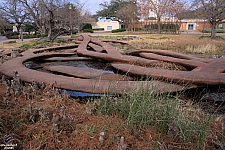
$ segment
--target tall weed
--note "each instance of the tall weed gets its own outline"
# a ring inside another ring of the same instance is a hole
[[[135,92],[115,98],[111,97],[104,97],[100,99],[99,105],[97,109],[97,112],[104,115],[112,115],[121,117],[125,118],[125,123],[128,131],[134,132],[138,132],[150,127],[157,129],[158,133],[163,134],[167,134],[167,136],[172,136],[175,140],[178,136],[179,142],[188,143],[195,143],[197,149],[203,149],[209,130],[208,128],[211,120],[211,116],[205,115],[198,107],[194,108],[192,105],[187,107],[187,106],[184,107],[183,101],[179,100],[179,94],[173,95],[168,93],[160,94],[156,94],[153,89],[151,92],[143,88],[136,92]]]
[[[186,52],[191,53],[203,54],[208,53],[213,53],[217,51],[216,45],[212,44],[207,44],[205,45],[197,45],[199,46],[188,45],[185,50]]]

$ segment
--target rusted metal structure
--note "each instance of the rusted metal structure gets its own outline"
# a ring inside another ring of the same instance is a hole
[[[147,49],[130,51],[125,55],[123,55],[112,46],[106,42],[100,41],[85,34],[80,36],[74,45],[53,47],[48,48],[34,49],[23,52],[21,57],[14,58],[4,63],[0,66],[1,72],[6,75],[13,77],[13,71],[16,70],[19,74],[21,79],[26,82],[31,82],[34,80],[40,83],[43,82],[51,84],[52,83],[58,83],[55,85],[59,88],[84,92],[97,93],[123,94],[136,91],[141,88],[144,88],[156,92],[171,92],[178,91],[199,86],[212,85],[225,85],[225,66],[224,68],[225,58],[213,59],[209,59],[199,58],[192,56],[165,50],[151,50]],[[70,60],[74,61],[81,60],[90,60],[110,62],[112,67],[119,71],[124,73],[122,74],[111,74],[91,69],[68,66],[48,66],[43,68],[54,72],[61,73],[60,75],[27,68],[23,63],[36,59],[41,59],[44,61],[51,61],[55,60],[62,61]],[[175,63],[188,68],[188,71],[182,71],[160,69],[145,67],[153,63],[162,62],[161,61]],[[123,76],[126,74],[136,76],[153,77],[151,78],[164,79],[162,80],[139,81],[127,76]],[[57,51],[61,49],[67,49],[63,51]],[[165,78],[168,82],[165,82]]]

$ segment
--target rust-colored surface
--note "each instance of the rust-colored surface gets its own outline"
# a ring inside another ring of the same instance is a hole
[[[62,66],[48,66],[44,67],[44,69],[55,72],[60,73],[66,74],[70,76],[81,78],[101,80],[117,80],[126,81],[130,81],[134,80],[133,78],[126,75],[116,74],[109,73],[104,71],[100,71],[95,69],[83,68],[78,67],[64,66],[60,65]]]
[[[35,80],[38,82],[43,82],[50,83],[57,82],[57,87],[65,89],[95,93],[107,93],[120,94],[132,92],[142,87],[159,92],[170,92],[177,91],[192,87],[197,87],[194,85],[225,85],[225,74],[224,76],[225,68],[225,59],[222,58],[218,59],[205,59],[165,50],[151,50],[145,49],[141,50],[129,51],[127,55],[123,55],[108,43],[92,38],[85,34],[78,38],[77,44],[72,45],[38,49],[24,52],[22,57],[18,57],[10,60],[1,65],[1,72],[8,76],[13,76],[13,70],[18,70],[21,79],[28,82]],[[75,61],[80,60],[91,60],[111,62],[111,66],[126,74],[138,76],[144,76],[158,78],[168,79],[175,82],[168,83],[160,81],[136,81],[131,77],[120,74],[111,74],[91,69],[66,66],[65,67],[59,66],[49,66],[45,69],[63,74],[64,75],[58,75],[26,68],[23,64],[24,62],[35,59],[41,59],[51,61],[64,61],[71,60]],[[183,71],[159,69],[144,67],[150,64],[159,62],[159,61],[175,63],[188,68],[189,71]],[[63,51],[57,51],[61,49],[66,49]],[[188,87],[184,85],[192,85]]]
[[[47,70],[53,71],[55,72],[62,73],[72,76],[82,78],[92,79],[98,77],[105,75],[106,74],[110,74],[102,71],[101,71],[93,69],[84,68],[68,66],[46,66],[48,67],[43,67]]]

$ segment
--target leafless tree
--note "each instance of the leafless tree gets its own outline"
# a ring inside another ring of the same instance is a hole
[[[207,19],[211,25],[211,39],[216,39],[216,29],[219,23],[220,24],[225,18],[225,0],[194,0],[193,3],[192,8],[196,10],[197,11],[199,16],[201,16],[202,19]]]
[[[136,1],[130,0],[128,3],[124,4],[124,6],[120,8],[116,14],[116,17],[121,19],[119,21],[123,23],[124,23],[128,30],[129,30],[133,27],[134,23],[138,21],[139,17],[138,19],[139,14],[137,5]]]
[[[35,23],[38,29],[41,34],[46,34],[48,35],[45,40],[49,41],[53,41],[56,37],[63,33],[67,30],[72,31],[72,29],[78,28],[83,22],[92,23],[94,22],[94,19],[91,19],[91,15],[86,11],[81,8],[84,6],[77,1],[75,1],[73,5],[66,0],[8,0],[4,0],[4,3],[0,3],[0,11],[3,13],[2,18],[4,18],[11,22],[16,23],[19,29],[22,23],[26,21],[26,22]]]
[[[183,2],[178,0],[140,0],[138,1],[142,16],[148,17],[151,11],[154,14],[157,20],[158,28],[158,32],[160,35],[161,31],[161,21],[163,17],[168,17],[168,13],[169,14],[175,15],[178,11],[183,6]]]
[[[80,23],[86,21],[88,17],[87,13],[83,13],[83,11],[81,6],[77,1],[74,5],[64,0],[19,0],[28,11],[29,11],[31,18],[36,24],[42,34],[47,33],[48,33],[47,41],[53,41],[58,35],[62,34],[65,30],[65,29],[70,31],[75,28],[78,28]]]
[[[96,22],[94,18],[92,18],[91,14],[87,11],[82,9],[83,7],[83,5],[79,3],[71,4],[67,3],[64,7],[59,9],[57,13],[58,26],[69,30],[75,30],[73,29],[79,30],[80,26],[84,23],[90,23],[94,25],[95,21]]]
[[[0,6],[0,9],[2,13],[0,14],[3,16],[0,16],[9,22],[14,23],[16,25],[17,29],[17,31],[19,31],[21,27],[21,26],[26,19],[27,19],[28,13],[21,4],[22,3],[20,3],[16,0],[4,0]]]
[[[58,9],[63,7],[65,4],[63,0],[19,0],[20,2],[27,11],[29,12],[30,16],[30,20],[35,22],[36,25],[41,33],[41,34],[48,33],[47,41],[52,41],[54,40],[56,36],[54,35],[53,34],[55,27],[55,23]],[[60,32],[57,33],[60,34]]]
[[[10,25],[7,20],[3,17],[0,17],[0,31],[4,31],[2,32],[5,33],[5,29],[7,29]],[[0,16],[2,16],[1,13],[0,11]]]

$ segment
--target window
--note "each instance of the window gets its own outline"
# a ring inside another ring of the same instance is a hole
[[[121,24],[121,28],[125,28],[125,25],[123,24]]]
[[[107,26],[107,31],[112,31],[112,26]]]
[[[188,24],[188,30],[194,30],[194,24]]]

